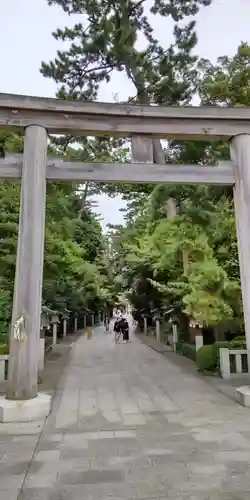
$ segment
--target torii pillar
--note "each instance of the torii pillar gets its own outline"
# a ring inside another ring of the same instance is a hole
[[[19,223],[19,230],[14,291],[9,360],[7,389],[6,398],[0,397],[0,422],[19,422],[38,419],[47,415],[50,410],[50,396],[37,393],[38,361],[42,287],[44,250],[44,237],[46,190],[47,138],[47,130],[41,126],[31,125],[25,129],[24,153]],[[14,328],[19,321],[20,329]]]
[[[230,142],[231,158],[234,163],[234,172],[235,176],[234,195],[235,212],[237,233],[241,283],[242,296],[244,315],[246,342],[247,348],[250,352],[250,134],[241,134],[232,138]]]

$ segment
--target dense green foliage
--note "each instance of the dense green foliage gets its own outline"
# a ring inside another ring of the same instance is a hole
[[[159,308],[165,312],[173,308],[179,320],[192,318],[203,325],[212,325],[218,334],[228,330],[244,334],[232,189],[227,187],[167,185],[94,185],[90,183],[82,187],[60,182],[48,184],[43,299],[52,308],[65,308],[79,310],[82,306],[93,308],[126,294],[136,310]],[[195,51],[197,41],[195,17],[200,8],[210,5],[213,0],[152,0],[148,9],[146,1],[126,0],[100,2],[96,0],[48,0],[49,5],[56,4],[70,14],[82,14],[84,21],[71,28],[58,28],[53,35],[55,39],[65,42],[65,49],[58,52],[54,61],[42,62],[41,71],[45,77],[53,79],[58,85],[57,96],[66,99],[97,100],[101,86],[108,83],[115,72],[123,72],[134,85],[135,91],[129,102],[144,104],[186,105],[190,103],[196,93],[203,105],[238,106],[250,105],[250,74],[249,63],[250,47],[242,43],[234,57],[221,57],[215,65],[205,60],[198,60]],[[1,183],[0,188],[0,221],[1,239],[0,260],[3,292],[0,303],[3,325],[9,315],[9,305],[13,287],[19,200],[19,185]],[[52,153],[86,161],[127,161],[131,156],[127,141],[122,138],[74,138],[70,136],[51,139],[50,149]],[[228,145],[220,142],[200,141],[169,141],[165,143],[153,140],[154,161],[158,163],[195,163],[212,165],[230,157]],[[125,213],[125,227],[111,227],[108,240],[103,237],[99,222],[91,210],[90,195],[96,193],[108,192],[112,196],[119,193],[128,203]],[[157,38],[153,26],[154,15],[172,23],[173,28],[173,43],[164,47]],[[12,151],[22,151],[22,139],[18,136],[2,136],[0,145]],[[176,217],[169,218],[170,200],[176,208]],[[144,42],[143,49],[139,49],[141,38]],[[78,148],[72,147],[73,142],[77,142]]]
[[[66,183],[54,182],[47,184],[45,247],[43,290],[43,302],[50,308],[63,311],[65,308],[71,311],[79,311],[83,308],[88,308],[94,311],[114,301],[113,282],[113,276],[108,264],[107,245],[98,219],[92,212],[87,199],[83,199],[77,185]],[[15,270],[16,249],[17,243],[20,191],[20,187],[18,183],[0,182],[0,225],[1,237],[0,260],[1,282],[0,307],[0,341],[6,341],[11,312],[11,307]],[[14,151],[22,150],[23,139],[12,136],[2,136],[1,140],[5,150]],[[57,152],[54,147],[50,147],[50,152]]]
[[[198,370],[201,372],[215,372],[218,367],[218,361],[217,352],[214,345],[209,345],[201,347],[196,356],[196,361]]]
[[[66,43],[66,50],[58,51],[56,59],[48,63],[42,62],[41,71],[45,77],[54,79],[59,85],[57,96],[66,99],[97,100],[101,84],[108,84],[115,72],[123,72],[132,83],[136,91],[129,101],[135,103],[148,104],[152,103],[163,104],[186,104],[190,102],[198,82],[197,56],[192,52],[197,42],[194,17],[199,11],[200,7],[210,5],[212,0],[152,0],[149,6],[145,0],[117,0],[116,2],[92,0],[48,0],[49,5],[56,4],[69,14],[83,15],[83,23],[78,22],[71,28],[57,29],[53,34],[55,39]],[[161,18],[173,25],[172,33],[174,41],[168,46],[163,46],[157,38],[153,25],[155,18]],[[127,153],[125,140],[101,138],[98,142],[102,149],[113,153],[119,147],[119,155],[126,159]],[[166,163],[159,140],[154,142],[154,160],[159,163]],[[111,194],[119,192],[120,186],[113,185],[104,187]],[[124,186],[123,190],[129,194],[131,186]],[[78,144],[90,142],[79,138]],[[138,48],[142,40],[144,45],[142,51]]]
[[[130,291],[129,296],[135,308],[144,308],[148,309],[158,307],[167,309],[174,307],[178,313],[182,312],[204,326],[213,326],[219,338],[228,335],[244,333],[241,297],[233,196],[231,188],[208,186],[159,186],[148,186],[144,192],[142,185],[138,192],[130,191],[130,199],[126,216],[126,228],[112,228],[112,234],[120,264],[119,272],[125,279],[124,286],[129,285]],[[250,81],[249,59],[250,49],[246,44],[242,44],[233,58],[220,58],[214,67],[207,61],[199,61],[200,81],[198,89],[202,103],[233,106],[250,105],[249,95]],[[173,163],[199,163],[203,166],[230,158],[228,144],[205,141],[195,142],[190,141],[176,142],[168,142],[166,149],[166,161]],[[177,216],[170,220],[168,216],[168,199],[176,200]]]
[[[196,348],[194,344],[190,344],[182,342],[178,342],[176,345],[176,353],[186,357],[194,361],[196,360]]]
[[[179,317],[185,315],[204,325],[212,325],[220,332],[225,331],[234,324],[238,334],[243,333],[243,324],[232,188],[217,188],[209,186],[123,185],[101,186],[112,195],[118,192],[129,202],[125,213],[126,227],[111,227],[112,250],[110,257],[116,277],[115,283],[116,291],[124,292],[129,289],[128,296],[135,309],[174,308]],[[48,0],[48,4],[57,4],[70,14],[83,14],[85,22],[76,24],[73,28],[59,29],[52,35],[58,40],[67,42],[65,50],[58,52],[56,59],[47,63],[42,63],[41,72],[46,77],[53,78],[59,85],[58,96],[68,99],[96,99],[103,82],[109,83],[114,71],[123,72],[135,87],[135,94],[128,101],[144,104],[184,105],[190,103],[195,93],[199,95],[201,104],[236,106],[249,105],[249,47],[242,43],[234,58],[220,57],[214,66],[207,60],[199,60],[195,54],[197,40],[195,18],[190,19],[200,8],[212,4],[210,0],[164,1],[153,0],[147,10],[145,0],[137,2],[133,0],[101,3],[96,0]],[[169,141],[162,145],[159,140],[153,140],[154,161],[158,163],[198,163],[202,165],[213,164],[230,156],[228,144],[205,141]],[[131,158],[125,140],[102,138],[96,142],[96,156],[102,155],[119,157],[123,160]],[[153,27],[153,16],[159,16],[173,23],[173,43],[169,46],[162,46]],[[177,217],[169,219],[169,202],[171,198],[177,209]],[[143,50],[138,42],[143,38]],[[91,139],[84,139],[86,145]]]
[[[241,340],[235,339],[229,342],[216,342],[212,345],[207,345],[200,348],[196,355],[196,359],[197,367],[200,372],[215,372],[220,370],[220,356],[219,352],[220,348],[235,349],[246,349],[246,343],[244,337],[243,339],[237,338]],[[243,358],[243,370],[244,368],[244,360]]]

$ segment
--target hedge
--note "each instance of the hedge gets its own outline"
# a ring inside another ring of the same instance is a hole
[[[194,344],[190,344],[182,342],[178,342],[177,344],[176,342],[176,352],[181,355],[187,357],[192,360],[195,361],[196,359],[196,347]]]
[[[5,355],[9,353],[9,348],[7,344],[0,344],[0,355]]]
[[[196,356],[197,367],[200,372],[214,372],[219,371],[220,366],[219,365],[219,354],[220,348],[237,349],[246,349],[246,344],[245,340],[238,340],[234,339],[229,342],[217,342],[211,345],[207,345],[200,348]]]

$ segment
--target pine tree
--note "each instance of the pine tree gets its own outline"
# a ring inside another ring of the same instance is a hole
[[[197,72],[196,67],[197,57],[192,53],[198,39],[195,30],[195,22],[193,18],[185,23],[189,17],[196,15],[201,7],[210,5],[212,0],[153,0],[150,9],[150,13],[146,13],[146,0],[119,0],[115,2],[94,0],[48,0],[49,5],[56,4],[69,14],[83,14],[86,22],[77,24],[72,28],[57,29],[53,34],[54,38],[69,43],[69,48],[63,51],[58,51],[56,59],[48,63],[42,63],[41,72],[46,77],[53,78],[60,86],[56,96],[67,99],[96,100],[101,82],[109,83],[114,71],[124,72],[135,86],[135,94],[130,100],[144,104],[154,103],[167,105],[186,104],[190,102],[197,83]],[[169,47],[163,47],[155,35],[152,23],[153,16],[158,16],[174,21],[173,41]],[[158,163],[165,163],[165,158],[159,141],[154,139],[154,161]],[[142,51],[137,48],[138,37],[144,37],[145,47]]]

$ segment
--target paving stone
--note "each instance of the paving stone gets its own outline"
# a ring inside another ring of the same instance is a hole
[[[5,491],[1,490],[0,493],[0,500],[18,500],[18,497],[20,490],[11,490]]]
[[[3,435],[9,435],[13,436],[22,435],[35,435],[39,436],[42,430],[44,423],[44,421],[40,422],[18,423],[4,424],[0,424],[0,429],[1,439]]]
[[[248,472],[249,468],[249,463],[245,462],[227,462],[227,466],[228,474],[229,476],[235,474],[245,474]],[[217,463],[216,465],[218,465]]]
[[[5,475],[0,481],[0,491],[3,490],[17,490],[17,489],[21,488],[25,478],[25,475],[24,474],[20,474],[18,475]],[[0,500],[1,498],[1,492],[0,494]]]
[[[88,448],[88,450],[84,449],[77,449],[73,450],[62,450],[61,453],[61,460],[71,461],[75,461],[83,459],[90,459],[90,453]]]
[[[143,442],[142,440],[138,440],[134,438],[117,438],[115,441],[116,448],[118,448],[119,452],[121,451],[132,450],[136,450],[137,452],[141,450],[142,452],[143,448]]]
[[[223,464],[210,465],[199,463],[187,463],[187,468],[193,473],[202,474],[206,475],[211,476],[221,473],[227,472],[228,468]]]
[[[112,410],[107,410],[102,412],[103,416],[108,422],[113,424],[114,423],[118,423],[122,421],[122,419],[118,411]]]
[[[89,441],[85,439],[80,439],[79,440],[78,435],[69,435],[59,444],[59,448],[60,450],[75,449],[84,449],[88,450],[89,448]]]
[[[145,483],[156,484],[157,486],[167,479],[169,474],[174,475],[172,470],[168,472],[168,468],[158,467],[152,467],[149,469],[132,469],[126,472],[126,480],[130,483],[141,483],[139,484]],[[180,471],[176,471],[176,474],[180,474]]]
[[[55,498],[54,494],[55,494],[54,490],[46,488],[40,488],[42,489],[34,488],[27,488],[29,489],[24,488],[20,493],[18,499],[16,500],[54,500]],[[56,500],[61,500],[59,496],[58,496]],[[81,497],[78,497],[79,498],[75,500],[80,500]]]
[[[109,463],[111,467],[115,467],[116,466],[122,468],[123,470],[125,469],[132,470],[146,468],[151,468],[152,464],[150,460],[150,457],[145,455],[141,456],[140,455],[133,457],[134,456],[126,457],[113,457],[109,459]]]
[[[60,442],[59,441],[53,442],[51,442],[47,440],[41,439],[43,440],[40,440],[36,448],[36,452],[41,451],[45,452],[48,451],[48,452],[53,451],[57,449],[59,449]]]
[[[221,463],[234,462],[250,462],[250,448],[249,451],[240,451],[236,450],[232,451],[221,451],[216,453],[215,456],[215,460]]]
[[[118,456],[118,446],[115,439],[113,440],[104,440],[92,441],[90,445],[89,456],[94,457],[109,457]]]
[[[237,492],[225,492],[227,493],[220,491],[221,492],[212,493],[204,500],[249,500],[249,490],[247,491]]]
[[[171,464],[173,459],[172,458],[172,452],[168,454],[153,455],[149,455],[150,459],[154,466],[155,465],[162,465]]]
[[[173,493],[168,494],[167,499],[168,500],[245,500],[249,499],[249,492],[247,498],[246,493],[239,492],[241,493],[237,494],[233,493],[224,493],[220,490],[217,490],[219,491],[192,493],[185,493],[171,494]]]
[[[31,435],[20,435],[18,436],[13,436],[12,438],[12,442],[15,443],[22,443],[22,445],[26,446],[29,444],[32,446],[36,445],[38,441],[37,438],[37,436]]]
[[[40,451],[34,455],[34,460],[39,461],[51,461],[60,460],[60,454],[61,454],[60,450],[50,450],[46,451]]]
[[[134,438],[136,437],[136,433],[132,431],[128,431],[124,430],[125,431],[114,431],[114,434],[115,438],[126,438],[124,439]]]
[[[2,478],[6,476],[19,475],[24,475],[28,469],[30,462],[19,462],[15,463],[11,462],[0,462],[0,481],[4,479]]]
[[[33,451],[34,450],[30,451],[23,450],[22,447],[19,447],[19,451],[15,450],[16,451],[13,451],[9,449],[4,452],[0,460],[0,465],[4,463],[12,464],[20,462],[21,460],[23,461],[30,462],[33,456]],[[21,448],[22,449],[22,453],[21,450]]]
[[[25,482],[18,500],[189,500],[249,500],[250,482],[249,466],[250,458],[250,427],[249,412],[242,408],[207,384],[196,374],[183,372],[174,362],[143,345],[136,338],[126,346],[115,346],[109,337],[103,334],[103,328],[96,328],[91,342],[81,336],[74,347],[55,396],[52,411],[42,431],[42,423],[18,426],[10,426],[0,433],[0,449],[3,453],[0,459],[0,481],[7,489],[0,489],[0,500],[16,500],[11,498],[19,489],[21,480]]]
[[[63,434],[57,433],[53,434],[53,433],[51,434],[47,434],[43,436],[44,442],[60,443],[63,439]]]
[[[43,474],[40,472],[39,474],[35,474],[35,475],[28,474],[25,480],[24,484],[24,488],[51,488],[55,485],[57,478],[58,472]]]
[[[87,484],[91,485],[101,483],[108,483],[119,482],[124,481],[125,477],[122,471],[114,470],[90,470],[88,471],[81,471],[83,472],[75,471],[69,472],[65,474],[59,474],[58,479],[58,484],[74,485],[83,484],[83,485]]]
[[[115,436],[116,438],[115,432],[113,431],[100,431],[99,434],[99,439],[114,439]]]
[[[143,425],[147,424],[145,419],[142,415],[132,414],[124,414],[123,417],[123,421],[126,426]]]
[[[41,475],[45,475],[53,473],[68,471],[72,466],[74,463],[61,460],[58,460],[54,461],[50,461],[44,462],[32,461],[28,469],[28,473],[31,475],[35,475],[37,474]]]

